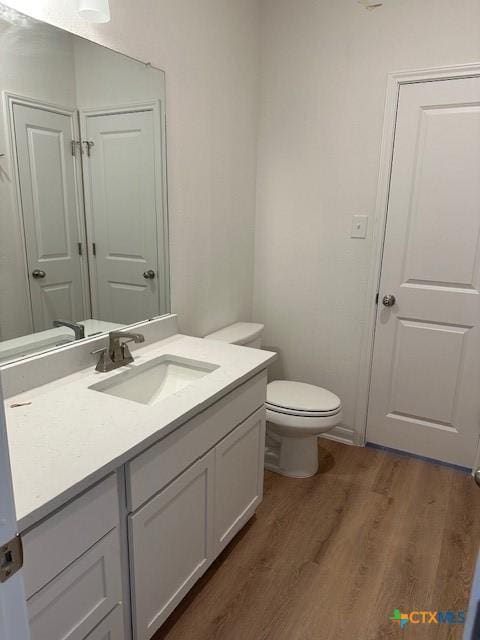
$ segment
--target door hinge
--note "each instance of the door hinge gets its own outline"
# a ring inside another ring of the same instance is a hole
[[[23,547],[21,535],[18,535],[0,547],[0,584],[5,582],[23,567]]]
[[[92,250],[93,256],[96,256],[96,244],[94,241],[92,244]]]
[[[82,248],[82,243],[80,242],[78,242],[78,252],[79,256],[82,256],[83,253]]]
[[[376,295],[375,300],[375,304],[378,305],[379,301],[379,292],[377,292]]]

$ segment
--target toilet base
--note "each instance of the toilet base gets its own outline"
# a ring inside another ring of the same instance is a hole
[[[291,437],[279,436],[268,430],[267,435],[265,458],[265,468],[271,471],[288,477],[303,478],[311,477],[317,473],[319,465],[318,454],[318,440],[317,436],[295,438]]]

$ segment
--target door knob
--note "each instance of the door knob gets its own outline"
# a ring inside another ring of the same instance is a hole
[[[382,302],[385,307],[391,307],[395,305],[396,301],[396,299],[394,295],[390,294],[383,296]]]
[[[155,277],[155,273],[152,269],[148,270],[143,273],[143,277],[146,279],[154,279]]]
[[[477,485],[480,487],[480,466],[479,469],[478,467],[474,473],[474,479]]]
[[[42,270],[38,269],[35,269],[32,273],[32,277],[36,279],[40,279],[45,278],[46,274],[46,272]]]

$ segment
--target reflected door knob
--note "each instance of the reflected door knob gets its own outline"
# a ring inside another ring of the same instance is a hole
[[[36,279],[40,279],[45,278],[46,274],[46,272],[42,270],[38,269],[35,269],[32,273],[32,277]]]
[[[385,295],[382,300],[383,305],[386,307],[391,307],[395,305],[396,301],[396,299],[394,295],[390,294],[389,295]]]
[[[154,279],[155,277],[155,272],[152,270],[148,270],[143,273],[143,277],[146,279]]]

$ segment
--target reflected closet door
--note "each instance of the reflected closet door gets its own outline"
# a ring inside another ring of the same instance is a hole
[[[75,132],[74,113],[62,112],[25,104],[13,104],[13,120],[21,207],[23,218],[27,263],[35,332],[52,328],[54,319],[77,321],[84,320],[88,315],[82,281],[81,248],[80,215],[77,194],[75,158],[72,154],[72,142]]]
[[[158,264],[159,229],[158,216],[162,206],[158,191],[161,179],[158,132],[158,125],[155,120],[158,116],[154,108],[125,111],[88,111],[81,119],[84,142],[84,162],[88,236],[92,243],[91,273],[93,314],[96,319],[127,324],[160,315],[160,289],[163,281]]]

